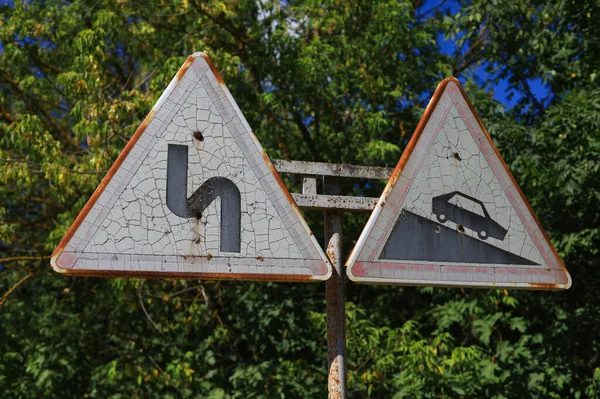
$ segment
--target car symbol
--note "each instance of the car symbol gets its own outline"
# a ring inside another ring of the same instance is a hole
[[[491,218],[482,201],[457,191],[445,194],[432,198],[432,210],[439,222],[444,223],[449,220],[454,222],[459,225],[459,230],[461,225],[477,232],[480,239],[485,240],[490,236],[501,240],[506,236],[507,230]],[[455,196],[463,197],[479,205],[483,214],[483,216],[454,204],[447,202]]]

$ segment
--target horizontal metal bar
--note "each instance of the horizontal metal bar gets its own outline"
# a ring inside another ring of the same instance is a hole
[[[336,195],[312,195],[296,194],[291,194],[297,205],[301,208],[325,210],[328,209],[334,209],[352,211],[372,211],[374,208],[379,198],[366,197],[356,197]]]
[[[393,172],[393,168],[389,168],[372,166],[362,166],[342,164],[335,164],[315,162],[273,160],[273,164],[278,172],[283,173],[342,177],[358,178],[373,179],[388,180]]]

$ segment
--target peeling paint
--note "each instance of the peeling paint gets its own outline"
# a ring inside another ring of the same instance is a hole
[[[186,275],[191,278],[220,276],[229,279],[255,279],[249,276],[273,275],[278,280],[290,281],[325,280],[332,274],[329,260],[314,238],[295,203],[211,62],[204,54],[196,53],[188,58],[112,167],[107,176],[58,248],[51,262],[54,267],[69,274],[109,275],[113,273],[139,276],[161,272],[165,277]],[[231,225],[227,218],[233,210],[223,200],[233,190],[239,193],[234,202],[240,206],[241,221],[234,230],[239,234],[238,238],[228,230],[225,238],[221,225]],[[177,153],[183,166],[169,179],[168,147],[188,149]],[[167,202],[168,193],[183,201]],[[229,183],[215,186],[217,180]],[[226,208],[218,212],[218,204]]]
[[[211,70],[220,85],[225,86],[225,83],[222,78],[220,74],[216,68],[213,63],[207,55],[203,53],[200,53],[200,56],[204,58]]]
[[[175,78],[179,83],[183,77],[196,58],[196,56],[194,55],[189,55],[186,60],[175,76]]]
[[[67,267],[63,261],[59,266],[58,258],[79,227],[111,180],[126,158],[131,150],[142,135],[153,119],[156,113],[154,107],[144,119],[130,140],[120,154],[90,198],[76,219],[70,227],[51,255],[51,265],[55,271],[65,272],[61,268]]]
[[[146,278],[191,279],[214,280],[231,280],[231,274],[227,273],[204,273],[172,272],[167,274],[162,272],[155,272],[119,271],[97,270],[71,269],[72,270],[61,269],[60,273],[64,273],[68,271],[67,275],[93,277],[116,278]],[[252,281],[287,282],[317,281],[313,275],[296,275],[292,276],[288,275],[272,274],[237,274],[235,280]]]
[[[339,365],[340,359],[336,356],[331,363],[329,368],[328,389],[328,399],[342,399],[344,398],[341,388],[340,390],[339,369]]]
[[[570,276],[490,138],[457,80],[449,77],[441,83],[393,173],[381,197],[348,260],[349,277],[357,282],[409,285],[501,287],[531,288],[533,283],[554,289],[567,289],[570,285]],[[419,230],[420,237],[410,234],[394,234],[400,224],[403,211],[424,222],[429,228]],[[394,248],[408,247],[413,249],[404,251],[390,251]],[[453,245],[449,247],[439,246],[444,242]],[[431,205],[436,201],[444,201],[441,205]]]

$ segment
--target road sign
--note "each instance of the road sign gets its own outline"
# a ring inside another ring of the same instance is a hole
[[[441,83],[399,162],[347,262],[349,278],[357,282],[408,285],[477,287],[503,287],[541,289],[568,289],[571,284],[571,279],[560,258],[542,228],[457,80],[450,77]]]
[[[68,274],[288,281],[326,280],[332,274],[331,264],[309,229],[300,212],[218,73],[205,54],[197,53],[189,57],[124,149],[53,254],[51,262],[56,271]]]

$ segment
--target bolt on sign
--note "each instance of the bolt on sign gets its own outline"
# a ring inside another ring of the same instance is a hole
[[[327,280],[332,272],[331,264],[311,232],[300,212],[220,76],[205,53],[196,53],[189,57],[131,139],[62,240],[52,256],[51,263],[56,272],[74,275],[96,275],[292,281]]]
[[[571,284],[570,276],[472,106],[458,81],[450,77],[439,85],[425,113],[389,181],[347,262],[349,278],[356,282],[407,285],[522,288],[537,289],[568,289]]]

